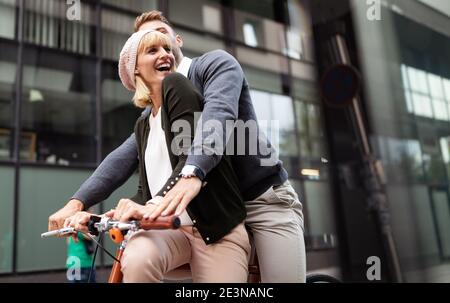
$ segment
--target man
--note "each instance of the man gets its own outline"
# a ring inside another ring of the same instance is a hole
[[[165,191],[162,201],[149,217],[153,220],[160,215],[179,214],[200,191],[203,181],[220,160],[230,136],[226,129],[227,121],[249,122],[256,121],[256,117],[245,76],[238,62],[230,55],[223,51],[214,51],[197,58],[191,59],[183,56],[181,49],[183,42],[182,38],[176,34],[164,16],[158,10],[142,14],[136,19],[135,30],[157,30],[171,37],[173,51],[178,65],[177,71],[188,77],[204,98],[204,106],[191,151],[185,166],[177,183]],[[245,155],[235,154],[231,156],[234,169],[240,182],[239,187],[246,202],[247,216],[246,223],[251,229],[259,260],[262,282],[304,282],[306,269],[302,207],[297,195],[287,180],[287,173],[282,164],[276,157],[275,151],[265,137],[260,134],[258,129],[249,129],[244,144]],[[81,187],[65,207],[49,217],[49,230],[62,227],[64,220],[78,212],[104,200],[116,189],[126,181],[137,168],[137,154],[135,137],[131,135],[123,144],[106,157],[90,178]],[[123,219],[139,213],[138,209],[144,207],[127,200],[121,200],[113,216]],[[211,134],[218,134],[224,143],[214,147],[204,138],[210,138]],[[212,130],[207,127],[209,121],[218,121],[222,131]],[[253,149],[250,138],[255,138],[259,151],[255,154],[248,151]],[[242,146],[237,146],[235,141],[236,148],[242,150]],[[211,153],[195,151],[215,151]]]

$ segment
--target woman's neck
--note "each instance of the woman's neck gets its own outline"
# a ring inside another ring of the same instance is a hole
[[[157,87],[159,88],[153,88],[151,89],[152,111],[153,116],[156,116],[160,107],[161,107],[162,101],[161,86]]]

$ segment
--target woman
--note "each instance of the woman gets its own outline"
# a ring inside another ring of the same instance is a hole
[[[135,130],[139,163],[139,185],[137,194],[132,199],[122,199],[114,212],[116,218],[148,218],[165,194],[181,178],[180,174],[187,158],[187,153],[194,136],[194,113],[202,110],[202,97],[182,74],[174,73],[175,61],[169,37],[156,31],[148,30],[134,33],[125,44],[120,54],[119,73],[122,82],[127,89],[135,92],[133,99],[135,105],[146,109],[136,123]],[[229,158],[225,155],[214,170],[209,173],[198,196],[187,205],[186,211],[180,215],[183,226],[177,230],[164,230],[138,231],[130,237],[121,262],[125,282],[160,282],[166,273],[186,263],[190,264],[193,282],[246,282],[248,273],[249,239],[243,223],[246,215],[245,208]],[[69,219],[65,225],[77,226],[73,222],[78,219]]]

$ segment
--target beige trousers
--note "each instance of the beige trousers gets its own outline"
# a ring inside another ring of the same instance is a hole
[[[306,279],[306,257],[305,244],[303,232],[303,218],[302,207],[297,194],[289,182],[289,180],[279,186],[270,188],[264,193],[253,201],[246,201],[247,217],[245,221],[247,227],[251,230],[258,258],[262,283],[276,283],[280,282],[289,283],[304,283]]]
[[[247,281],[248,271],[248,261],[250,250],[248,234],[242,222],[227,235],[219,241],[211,245],[206,245],[196,228],[192,226],[184,226],[177,230],[162,230],[140,231],[133,234],[129,239],[121,261],[124,282],[160,282],[168,272],[189,262],[191,269],[193,282],[224,283],[234,282],[243,283]]]

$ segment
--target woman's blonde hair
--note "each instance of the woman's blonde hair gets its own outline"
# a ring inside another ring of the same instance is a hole
[[[163,34],[157,31],[155,31],[144,35],[141,40],[138,48],[137,57],[144,52],[149,48],[156,46],[162,46],[166,48],[172,49],[171,44],[170,38]],[[136,73],[135,79],[136,83],[135,87],[136,87],[135,93],[132,99],[134,103],[137,107],[144,108],[147,106],[151,105],[151,92],[140,75]],[[171,70],[174,71],[174,65]],[[136,67],[137,65],[137,60],[136,61]]]

